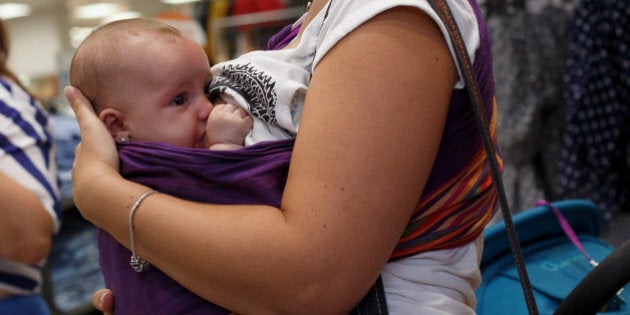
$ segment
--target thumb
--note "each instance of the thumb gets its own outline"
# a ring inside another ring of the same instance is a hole
[[[112,315],[113,313],[114,296],[112,291],[107,289],[100,289],[93,293],[92,300],[93,306],[98,310],[102,311],[104,315]]]
[[[78,120],[80,124],[85,117],[90,113],[90,114],[94,115],[94,111],[92,106],[89,100],[84,96],[80,90],[72,86],[66,86],[64,89],[64,93]]]

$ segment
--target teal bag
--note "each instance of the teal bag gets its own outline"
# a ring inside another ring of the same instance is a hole
[[[566,235],[553,211],[548,206],[538,206],[514,215],[513,219],[518,235],[537,306],[540,314],[553,314],[560,304],[578,284],[593,268],[582,253]],[[482,283],[476,292],[477,300],[477,313],[481,315],[510,314],[510,315],[529,314],[505,229],[505,224],[501,222],[487,228],[484,234],[485,240],[481,265]],[[566,200],[552,203],[564,216],[577,236],[584,249],[593,260],[601,262],[614,251],[613,247],[599,238],[602,222],[599,210],[592,202],[585,200]],[[626,285],[621,294],[608,304],[609,310],[597,314],[630,314],[630,307],[624,301],[630,301],[630,285]]]

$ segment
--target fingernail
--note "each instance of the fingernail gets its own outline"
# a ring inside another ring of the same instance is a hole
[[[100,303],[99,307],[103,307],[104,303],[105,295],[107,294],[103,293],[100,296],[99,301],[99,305]]]
[[[72,101],[76,96],[76,91],[74,87],[70,86],[66,86],[64,89],[64,93],[69,101]]]

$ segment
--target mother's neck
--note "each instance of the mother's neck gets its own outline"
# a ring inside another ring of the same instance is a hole
[[[308,8],[307,13],[306,11],[306,16],[301,26],[300,32],[298,34],[295,40],[284,48],[294,48],[299,43],[303,33],[306,28],[317,15],[326,5],[330,0],[313,0]]]
[[[313,18],[322,10],[329,1],[330,0],[312,0],[314,1],[310,1],[310,6],[308,7],[307,14],[306,18],[304,22],[304,26],[308,25]]]

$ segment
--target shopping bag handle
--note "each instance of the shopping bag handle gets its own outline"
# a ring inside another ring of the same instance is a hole
[[[495,149],[487,126],[488,126],[484,112],[484,104],[481,96],[481,92],[474,74],[472,64],[468,54],[460,31],[455,21],[452,13],[448,5],[445,0],[429,0],[430,5],[437,13],[446,26],[447,31],[455,49],[456,62],[460,70],[463,74],[463,78],[482,139],[485,150],[488,156],[492,178],[497,190],[499,203],[505,224],[511,249],[523,291],[527,307],[530,315],[538,315],[538,311],[534,296],[533,291],[527,272],[518,236],[510,212],[506,194],[499,167]]]

